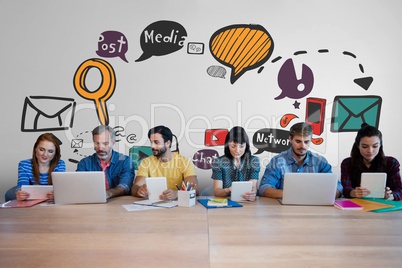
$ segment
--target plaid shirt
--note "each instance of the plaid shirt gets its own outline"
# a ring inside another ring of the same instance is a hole
[[[392,157],[386,157],[386,163],[385,167],[380,170],[373,170],[372,168],[362,167],[360,168],[359,173],[360,174],[364,172],[385,172],[387,175],[386,186],[391,189],[395,200],[402,200],[402,185],[400,173],[400,166],[399,161]],[[343,193],[345,197],[350,198],[350,192],[356,187],[360,187],[360,178],[352,178],[352,168],[354,169],[357,167],[352,167],[352,162],[350,157],[343,160],[341,164],[341,181],[344,188]]]

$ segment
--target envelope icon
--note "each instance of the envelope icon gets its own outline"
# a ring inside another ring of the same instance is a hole
[[[331,132],[353,132],[358,131],[361,127],[361,123],[366,123],[370,125],[378,128],[382,101],[382,99],[380,96],[369,95],[365,96],[337,96],[334,98],[332,114],[331,121]]]
[[[71,144],[71,148],[82,148],[83,146],[83,139],[72,139]]]
[[[41,96],[30,96],[25,98],[22,114],[21,127],[21,132],[55,131],[60,130],[67,130],[73,126],[74,115],[76,103],[72,98]]]

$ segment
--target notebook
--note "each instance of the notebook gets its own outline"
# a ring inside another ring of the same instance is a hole
[[[229,198],[233,201],[239,202],[240,201],[248,201],[242,197],[242,193],[243,194],[252,190],[252,181],[242,181],[240,182],[232,182],[231,198]]]
[[[94,172],[52,172],[53,187],[54,191],[55,204],[74,204],[97,203],[106,203],[107,199],[106,200],[105,177],[104,172],[100,171]]]
[[[335,198],[338,180],[337,174],[331,173],[285,173],[284,178],[283,195],[282,200],[278,200],[284,205],[334,205]]]
[[[362,173],[361,176],[361,182],[360,186],[365,187],[370,190],[371,193],[364,197],[379,198],[384,198],[385,196],[385,190],[387,174],[385,173]]]

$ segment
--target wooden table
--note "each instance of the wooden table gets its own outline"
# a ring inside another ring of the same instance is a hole
[[[129,212],[120,205],[132,203],[136,198],[126,196],[110,200],[107,204],[50,206],[38,206],[30,208],[0,209],[0,267],[214,267],[269,267],[400,267],[402,262],[402,211],[379,213],[338,210],[334,207],[282,206],[275,199],[262,198],[241,208],[213,209],[207,210],[200,204],[190,208],[180,207],[165,209]]]

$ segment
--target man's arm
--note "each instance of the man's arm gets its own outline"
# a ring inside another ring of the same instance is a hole
[[[283,190],[277,189],[271,187],[269,188],[268,188],[264,191],[263,196],[266,197],[279,199],[283,197]]]
[[[145,183],[145,176],[139,176],[137,175],[134,181],[134,183],[131,189],[131,194],[134,196],[139,197],[143,197],[141,198],[148,196],[148,192]]]
[[[106,190],[106,195],[107,199],[113,198],[114,197],[121,196],[126,194],[126,190],[123,188],[119,186],[117,186],[111,189]]]

